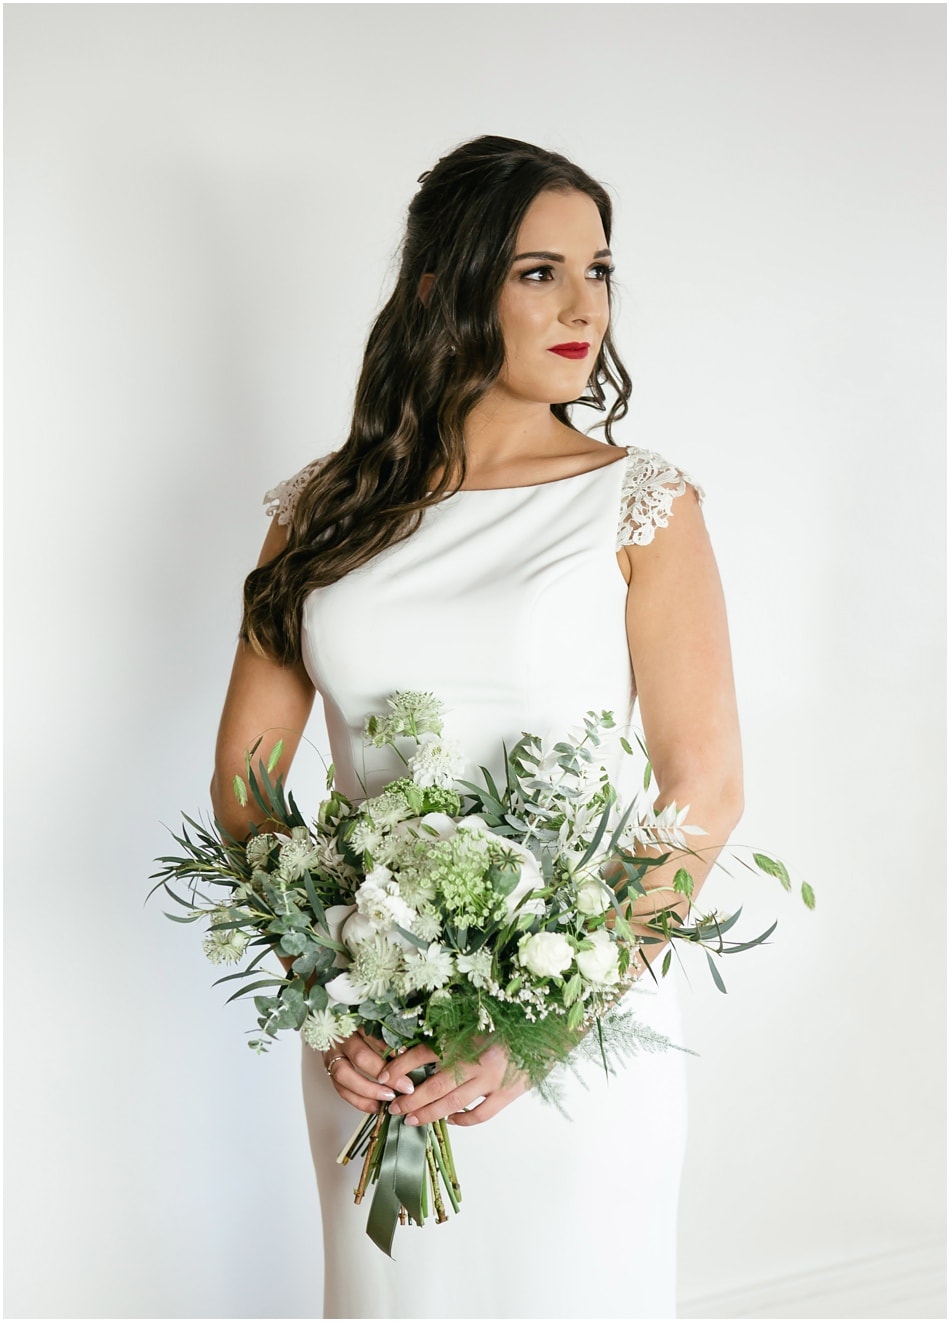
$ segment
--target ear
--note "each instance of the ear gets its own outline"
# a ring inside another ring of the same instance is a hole
[[[429,272],[423,275],[420,280],[418,288],[418,295],[423,305],[427,305],[431,288],[434,281],[434,273]]]

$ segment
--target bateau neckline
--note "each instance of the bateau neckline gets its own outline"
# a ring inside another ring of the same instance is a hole
[[[539,488],[558,485],[586,477],[621,464],[621,456],[625,459],[629,458],[630,447],[617,447],[620,453],[617,458],[593,468],[559,478],[550,479],[543,482],[506,486],[482,488],[459,488],[447,495],[446,499],[459,495],[480,494],[488,494],[494,492],[505,492],[534,490]]]

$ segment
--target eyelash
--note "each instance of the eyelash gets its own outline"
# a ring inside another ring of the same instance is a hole
[[[615,271],[614,265],[596,264],[591,269],[601,273],[598,282],[606,283]],[[542,265],[522,272],[520,278],[524,280],[539,273],[551,273],[555,269],[550,265]],[[546,283],[546,281],[527,280],[531,283]]]

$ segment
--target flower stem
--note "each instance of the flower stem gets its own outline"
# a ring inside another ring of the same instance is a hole
[[[434,1144],[430,1134],[426,1150],[426,1156],[434,1206],[435,1207],[437,1223],[443,1223],[448,1219],[441,1196],[437,1166],[434,1151]]]
[[[448,1129],[445,1119],[439,1119],[434,1125],[440,1151],[444,1164],[448,1171],[454,1197],[453,1202],[457,1204],[461,1201],[461,1190],[455,1166]]]
[[[384,1136],[381,1131],[388,1114],[385,1110],[381,1109],[376,1115],[370,1144],[364,1162],[359,1182],[355,1193],[354,1200],[357,1205],[362,1201],[377,1152],[381,1145]]]

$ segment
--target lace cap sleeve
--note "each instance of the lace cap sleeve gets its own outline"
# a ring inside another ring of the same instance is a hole
[[[653,539],[657,528],[667,527],[671,515],[674,498],[684,494],[688,484],[694,488],[700,501],[704,498],[704,490],[684,472],[655,452],[629,447],[623,480],[617,535],[616,550],[626,545],[648,545]]]
[[[312,477],[323,465],[329,456],[325,456],[309,464],[291,477],[279,483],[265,493],[263,500],[266,516],[275,517],[279,525],[288,525],[291,521],[295,507],[302,492]]]

